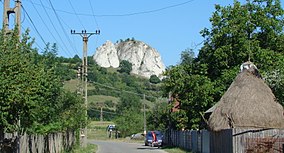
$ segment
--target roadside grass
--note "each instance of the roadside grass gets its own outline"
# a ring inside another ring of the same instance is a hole
[[[191,153],[191,152],[183,150],[179,148],[175,147],[171,147],[165,146],[166,147],[162,147],[161,149],[169,153]]]
[[[77,148],[70,153],[96,153],[97,149],[98,149],[97,145],[93,144],[88,144],[87,147],[84,148],[80,147]]]
[[[88,125],[88,131],[87,133],[88,139],[104,140],[121,141],[131,143],[144,143],[144,139],[136,140],[138,139],[131,139],[130,137],[122,138],[115,139],[114,137],[115,137],[113,133],[112,138],[109,138],[106,129],[108,125],[113,124],[115,123],[108,121],[99,122],[101,121],[91,121]]]
[[[104,122],[96,121],[91,121],[88,125],[88,130],[87,135],[88,139],[105,140],[109,140],[106,129],[108,125],[113,124],[114,124],[113,122],[103,121]]]

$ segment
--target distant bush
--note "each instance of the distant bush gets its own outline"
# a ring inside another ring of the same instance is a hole
[[[156,84],[161,82],[161,80],[155,75],[151,75],[149,81],[152,83]]]

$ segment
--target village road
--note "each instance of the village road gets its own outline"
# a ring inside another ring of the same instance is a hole
[[[130,143],[114,141],[110,141],[94,140],[88,140],[89,143],[98,145],[98,151],[95,153],[168,153],[156,147],[145,146],[144,144],[138,143]]]

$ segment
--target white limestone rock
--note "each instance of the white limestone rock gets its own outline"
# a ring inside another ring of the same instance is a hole
[[[108,68],[109,67],[118,68],[119,66],[119,59],[117,55],[117,51],[114,44],[110,41],[106,41],[106,43],[99,47],[95,53],[95,56],[94,54],[93,58],[97,63],[99,65],[102,67]]]
[[[132,71],[131,73],[150,78],[151,75],[155,75],[161,78],[162,73],[165,69],[164,63],[163,63],[160,55],[157,50],[153,48],[141,41],[131,40],[127,41],[120,42],[114,45],[114,44],[109,41],[108,40],[105,44],[98,48],[94,56],[94,59],[100,66],[105,67],[112,67],[116,68],[119,67],[119,63],[117,63],[117,59],[119,61],[126,60],[131,63],[132,63]],[[111,62],[114,61],[116,62]]]

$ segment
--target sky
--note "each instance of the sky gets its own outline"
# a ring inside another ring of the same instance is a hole
[[[108,40],[114,43],[122,39],[133,38],[144,42],[154,48],[159,52],[166,67],[180,63],[180,56],[181,52],[189,48],[193,49],[197,57],[198,51],[202,46],[203,38],[200,34],[201,29],[212,27],[209,20],[215,10],[215,3],[222,6],[233,5],[234,0],[134,0],[42,0],[22,0],[22,7],[21,26],[22,32],[29,28],[30,36],[35,39],[34,47],[38,48],[39,52],[42,52],[47,43],[56,43],[58,46],[58,56],[71,57],[78,55],[82,58],[83,42],[81,36],[77,35],[71,34],[71,30],[93,32],[100,29],[100,35],[93,35],[89,37],[88,46],[88,56],[94,55],[96,48],[102,45]],[[14,15],[10,16],[10,28],[13,28],[13,23]],[[3,6],[4,0],[0,0],[0,12],[3,12]],[[11,8],[14,7],[14,0],[11,0]],[[247,0],[240,0],[241,4]],[[0,18],[1,23],[4,21]]]

